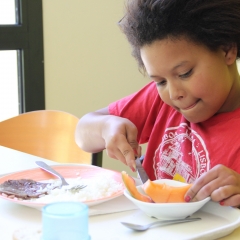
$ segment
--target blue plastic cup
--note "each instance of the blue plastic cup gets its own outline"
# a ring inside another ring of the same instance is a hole
[[[81,203],[75,202],[58,202],[52,203],[47,205],[43,207],[42,212],[42,240],[90,240],[91,238],[88,232],[88,209],[87,205]]]

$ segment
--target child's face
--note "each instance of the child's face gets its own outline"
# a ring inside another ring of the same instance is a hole
[[[231,104],[235,101],[239,101],[234,94],[232,88],[238,81],[238,76],[235,62],[236,56],[234,52],[225,51],[221,49],[216,52],[210,51],[203,46],[192,43],[183,39],[174,41],[165,39],[156,41],[149,45],[146,45],[141,48],[141,56],[147,72],[150,78],[156,83],[159,94],[162,100],[167,104],[171,106],[184,115],[187,120],[191,122],[201,122],[208,119],[217,113],[231,111]]]

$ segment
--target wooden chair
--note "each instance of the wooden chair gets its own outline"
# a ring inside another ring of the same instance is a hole
[[[61,163],[78,163],[91,164],[99,166],[102,166],[102,152],[93,154],[85,152],[78,147],[74,139],[75,128],[79,119],[73,115],[62,111],[46,110],[42,110],[38,111],[35,111],[24,113],[12,118],[0,122],[0,145],[27,153]]]

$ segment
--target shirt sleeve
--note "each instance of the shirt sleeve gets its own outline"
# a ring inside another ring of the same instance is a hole
[[[157,91],[156,85],[153,81],[137,92],[112,103],[108,106],[110,115],[118,116],[129,119],[130,121],[134,123],[138,130],[138,140],[140,144],[147,143],[160,109],[163,103],[160,98]]]

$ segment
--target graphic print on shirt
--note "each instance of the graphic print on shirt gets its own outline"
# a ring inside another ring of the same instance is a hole
[[[200,177],[203,173],[207,172],[210,168],[210,161],[208,152],[205,144],[203,140],[199,134],[195,131],[189,127],[185,122],[176,127],[167,128],[160,144],[155,153],[153,161],[154,165],[154,170],[156,179],[165,178],[172,178],[176,174],[180,174],[188,183],[192,183],[195,179]]]

